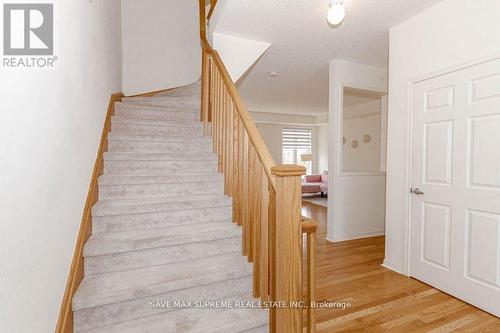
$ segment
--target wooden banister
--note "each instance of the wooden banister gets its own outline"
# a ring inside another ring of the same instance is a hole
[[[307,332],[315,332],[315,321],[313,303],[315,299],[314,265],[316,248],[315,233],[317,227],[316,222],[301,218],[301,178],[305,173],[305,168],[297,165],[277,165],[249,113],[218,52],[211,47],[207,40],[207,25],[217,1],[212,0],[208,16],[206,14],[206,0],[200,0],[200,35],[202,50],[202,90],[200,119],[203,123],[205,135],[211,135],[213,140],[213,150],[218,154],[218,170],[224,173],[224,193],[233,198],[233,221],[242,227],[242,252],[253,265],[253,297],[276,302],[282,306],[270,308],[270,332],[283,333],[299,333],[303,330],[302,305],[306,304],[307,318]],[[303,274],[303,233],[307,234],[307,278],[306,302],[303,302],[302,286]]]
[[[210,46],[206,38],[206,24],[203,22],[200,35],[203,51],[209,55],[214,62],[219,71],[219,74],[229,94],[242,123],[246,130],[250,140],[255,148],[260,160],[264,167],[265,172],[269,179],[272,186],[274,187],[274,181],[271,172],[271,168],[276,165],[276,164],[270,152],[249,113],[247,109],[220,56],[219,53]],[[200,0],[200,18],[205,17],[205,7],[202,0]],[[208,109],[204,109],[204,113],[208,114]]]

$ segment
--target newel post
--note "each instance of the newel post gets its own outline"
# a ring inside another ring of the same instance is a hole
[[[286,302],[286,306],[275,308],[275,321],[273,325],[276,333],[297,333],[302,332],[302,309],[298,306],[302,300],[302,251],[301,206],[301,176],[305,174],[305,168],[297,165],[282,165],[271,168],[271,172],[275,177],[276,204],[275,235],[275,300]]]

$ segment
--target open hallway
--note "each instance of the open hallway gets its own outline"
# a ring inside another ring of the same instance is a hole
[[[333,244],[325,240],[326,233],[327,209],[304,201],[302,211],[302,215],[315,219],[319,225],[317,235],[318,246],[317,257],[317,301],[350,302],[352,307],[344,309],[317,309],[317,332],[355,332],[360,331],[379,332],[500,332],[500,319],[493,316],[427,285],[417,280],[396,273],[381,266],[384,255],[384,237],[376,237],[340,242]]]

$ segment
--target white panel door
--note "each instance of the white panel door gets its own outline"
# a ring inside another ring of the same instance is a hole
[[[412,276],[491,313],[500,316],[500,60],[493,60],[416,83],[413,88],[412,186],[410,246],[410,271]]]

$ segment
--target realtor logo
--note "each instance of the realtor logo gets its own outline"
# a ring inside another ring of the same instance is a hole
[[[4,4],[3,8],[4,34],[3,43],[5,56],[49,56],[53,55],[54,51],[53,4],[31,4]]]

